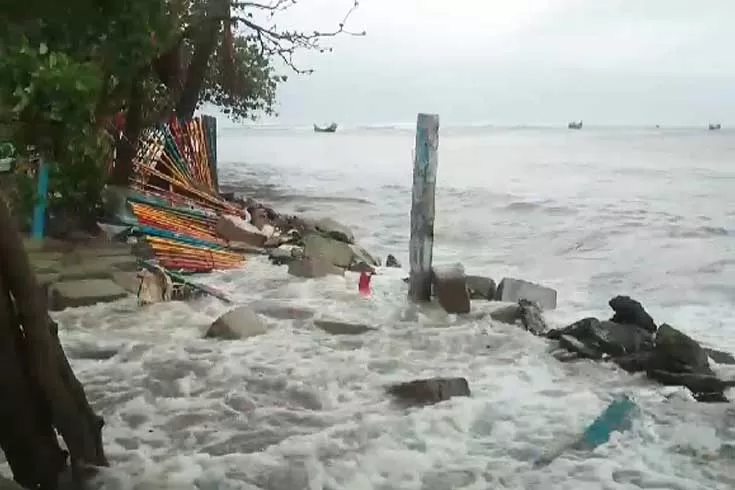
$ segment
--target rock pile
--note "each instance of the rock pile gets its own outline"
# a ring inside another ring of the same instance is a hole
[[[493,319],[510,323],[520,322],[528,331],[558,342],[559,349],[553,354],[560,360],[565,361],[582,358],[611,361],[630,373],[645,372],[649,378],[666,385],[684,386],[689,389],[697,400],[704,402],[727,402],[724,392],[729,386],[735,386],[735,380],[720,380],[712,369],[709,362],[710,356],[718,362],[735,362],[729,354],[704,348],[695,340],[668,324],[657,326],[653,319],[639,302],[627,296],[616,296],[608,302],[614,313],[608,321],[590,317],[581,319],[564,328],[547,330],[541,311],[536,303],[524,300],[490,314]]]

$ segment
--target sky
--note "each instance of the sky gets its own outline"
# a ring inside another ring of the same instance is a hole
[[[413,121],[417,112],[438,112],[443,122],[463,124],[562,124],[582,118],[587,124],[701,125],[735,120],[735,58],[730,52],[735,43],[735,0],[510,0],[361,0],[346,27],[368,33],[363,37],[342,36],[328,40],[332,53],[302,53],[296,58],[300,66],[316,70],[309,76],[292,75],[278,90],[278,119],[261,121],[297,125],[335,121],[341,124],[387,124]],[[300,0],[294,7],[278,16],[279,25],[313,30],[334,28],[352,4],[352,0]]]

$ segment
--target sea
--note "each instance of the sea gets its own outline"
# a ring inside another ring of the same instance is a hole
[[[230,307],[211,297],[189,304],[174,302],[139,308],[133,300],[59,312],[60,336],[94,408],[105,418],[104,443],[112,466],[100,475],[106,489],[384,490],[595,489],[723,490],[735,488],[735,411],[730,404],[696,404],[684,389],[661,386],[601,362],[560,363],[551,354],[553,344],[511,325],[494,323],[485,315],[489,302],[475,301],[470,316],[448,315],[435,306],[415,307],[407,303],[409,216],[415,131],[412,123],[342,128],[335,134],[315,134],[310,127],[257,126],[220,129],[217,145],[221,184],[284,212],[335,219],[351,227],[359,243],[377,256],[396,255],[403,269],[378,269],[370,298],[358,295],[356,274],[299,280],[261,257],[251,257],[241,269],[215,273],[200,279],[230,295],[237,304],[289,305],[313,309],[317,317],[371,325],[375,330],[359,336],[335,336],[317,329],[308,321],[265,318],[269,333],[242,341],[203,340],[203,331]],[[735,132],[688,128],[567,128],[467,126],[444,126],[440,129],[434,264],[462,263],[468,274],[527,279],[557,289],[559,306],[546,315],[551,326],[564,326],[585,316],[610,317],[609,299],[621,293],[639,300],[658,323],[670,323],[708,346],[735,353]],[[533,468],[533,461],[572,442],[616,396],[628,394],[640,408],[631,428],[592,451],[564,451],[548,466]],[[462,376],[468,380],[473,395],[422,408],[396,406],[384,391],[392,383],[434,376]],[[118,353],[106,360],[82,359],[84,352],[113,348]],[[734,367],[712,364],[722,378],[735,378]]]

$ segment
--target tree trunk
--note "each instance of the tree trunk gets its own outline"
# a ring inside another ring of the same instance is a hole
[[[16,480],[25,487],[56,490],[59,475],[66,466],[66,453],[59,448],[55,430],[59,432],[69,451],[72,472],[77,479],[83,477],[81,470],[91,467],[108,465],[101,441],[102,420],[90,407],[83,389],[70,367],[58,338],[55,324],[48,315],[46,303],[32,271],[20,236],[5,204],[0,199],[0,227],[5,231],[0,238],[0,395],[3,401],[0,405],[0,445],[8,460]]]
[[[144,93],[143,86],[144,74],[139,74],[133,81],[130,97],[125,116],[125,124],[123,133],[123,137],[119,138],[116,143],[116,153],[115,162],[109,180],[109,184],[123,187],[127,187],[133,174],[133,161],[136,152],[138,139],[143,129],[143,118],[142,109]]]
[[[220,19],[228,17],[230,9],[229,0],[211,0],[209,4],[208,17],[199,29],[198,33],[195,37],[195,48],[186,75],[185,84],[176,108],[177,116],[181,119],[191,119],[197,107],[210,59],[217,45],[217,39],[221,25]]]

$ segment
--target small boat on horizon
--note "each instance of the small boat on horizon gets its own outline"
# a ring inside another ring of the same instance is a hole
[[[337,123],[333,122],[330,125],[323,127],[318,126],[315,122],[313,126],[315,132],[320,133],[335,133],[338,127]]]
[[[583,125],[583,121],[582,120],[578,121],[579,122],[573,121],[568,123],[568,129],[582,129]]]
[[[721,128],[721,124],[719,123],[715,123],[717,124],[710,123],[708,127],[709,130],[720,130]]]

